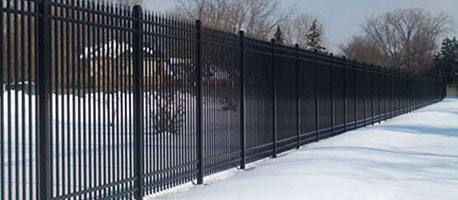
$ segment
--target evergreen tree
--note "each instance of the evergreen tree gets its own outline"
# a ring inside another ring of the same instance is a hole
[[[280,26],[278,24],[277,29],[274,35],[274,39],[276,43],[280,44],[284,44],[285,42],[285,37],[282,31],[281,30]]]
[[[458,70],[458,42],[455,38],[451,39],[447,38],[443,40],[441,50],[438,54],[435,55],[435,64],[438,75],[442,77],[446,78],[447,83],[458,83],[458,74],[457,76]]]
[[[317,24],[317,20],[314,20],[307,34],[306,35],[308,41],[307,42],[307,46],[311,49],[321,51],[321,52],[326,50],[326,48],[321,45],[321,33]]]

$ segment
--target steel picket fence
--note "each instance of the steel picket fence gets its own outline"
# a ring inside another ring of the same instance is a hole
[[[85,0],[1,0],[0,5],[0,27],[3,31],[0,38],[1,66],[0,119],[0,199],[140,199],[188,182],[203,183],[206,176],[235,167],[245,168],[247,163],[270,157],[274,158],[280,153],[354,129],[374,124],[442,100],[445,94],[444,82],[441,78],[409,74],[394,68],[380,67],[326,54],[259,40],[246,37],[243,31],[232,33],[194,21],[143,11],[140,6],[129,8],[115,4]]]

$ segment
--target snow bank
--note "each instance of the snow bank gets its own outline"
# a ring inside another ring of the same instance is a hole
[[[237,172],[229,178],[202,186],[197,186],[186,192],[161,195],[160,199],[183,199],[190,200],[219,199],[254,199],[271,200],[282,199],[334,200],[350,199],[373,200],[398,199],[403,200],[458,199],[458,99],[451,98],[419,110],[411,114],[403,115],[378,125],[360,129],[316,143],[308,145],[296,152],[263,162],[245,172]]]

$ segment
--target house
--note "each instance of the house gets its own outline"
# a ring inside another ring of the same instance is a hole
[[[102,44],[84,48],[82,53],[80,59],[88,60],[88,66],[90,70],[91,81],[91,85],[96,88],[108,87],[112,89],[114,85],[119,88],[126,87],[125,82],[121,83],[114,83],[113,80],[108,81],[107,77],[117,77],[115,76],[127,77],[128,82],[126,86],[131,87],[133,83],[133,61],[132,57],[133,49],[129,44],[123,42],[119,42],[114,39]],[[182,85],[192,85],[195,77],[194,59],[179,57],[170,57],[166,55],[160,50],[155,50],[147,47],[143,47],[143,70],[144,74],[143,83],[146,88],[153,88],[165,84],[170,84],[174,83]],[[204,72],[203,84],[210,86],[219,86],[232,85],[231,77],[231,73],[224,69],[214,65],[206,67],[208,71]],[[100,81],[105,77],[104,81]]]
[[[123,77],[127,77],[128,82],[127,85],[129,87],[133,86],[133,57],[132,59],[133,48],[128,44],[123,42],[119,42],[115,40],[110,40],[108,42],[90,47],[86,47],[80,55],[80,59],[88,60],[92,85],[97,88],[100,88],[115,85],[120,88],[126,86],[121,83],[115,83],[106,79],[107,76],[114,77],[118,76]],[[144,58],[143,61],[143,70],[144,74],[143,79],[145,87],[151,86],[155,87],[161,84],[164,84],[167,79],[164,77],[172,75],[165,68],[165,62],[161,55],[160,51],[156,51],[147,47],[143,47]],[[105,82],[100,80],[104,78],[103,75],[105,76]]]

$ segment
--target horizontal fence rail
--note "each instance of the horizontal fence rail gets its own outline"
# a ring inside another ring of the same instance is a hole
[[[445,91],[444,82],[440,78],[409,74],[398,70],[375,66],[330,55],[245,37],[244,33],[229,33],[195,22],[143,11],[138,5],[132,8],[106,3],[84,0],[1,0],[0,5],[0,27],[2,31],[0,39],[0,86],[0,199],[140,199],[182,184],[195,181],[202,185],[205,176],[236,167],[245,168],[246,164],[265,158],[354,129],[374,124],[417,109],[443,99]]]

